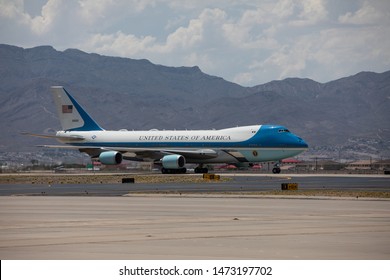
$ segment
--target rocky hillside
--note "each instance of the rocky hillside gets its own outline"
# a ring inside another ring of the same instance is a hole
[[[363,155],[390,156],[389,148],[390,130],[390,71],[380,74],[369,72],[363,72],[353,76],[322,84],[308,79],[291,78],[280,81],[275,81],[249,88],[240,86],[217,77],[205,74],[197,67],[169,67],[153,64],[147,60],[138,60],[89,54],[73,49],[60,52],[49,46],[44,46],[28,49],[5,45],[0,45],[0,112],[1,122],[0,151],[31,150],[34,145],[49,142],[19,135],[20,131],[30,131],[38,133],[50,133],[60,128],[49,91],[50,85],[64,85],[103,128],[110,129],[150,129],[154,128],[167,129],[195,129],[222,128],[240,125],[272,123],[284,125],[307,141],[311,147],[311,152],[318,151],[328,152],[356,150]]]

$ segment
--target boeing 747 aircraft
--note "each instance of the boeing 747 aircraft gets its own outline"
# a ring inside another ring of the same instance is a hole
[[[121,164],[122,159],[140,161],[152,161],[162,165],[161,173],[186,173],[185,163],[199,164],[194,173],[207,173],[208,171],[203,164],[228,163],[256,163],[270,161],[276,162],[282,159],[296,156],[309,148],[304,140],[290,132],[286,127],[275,125],[257,125],[245,126],[215,130],[165,130],[131,131],[123,130],[115,131],[105,130],[93,120],[77,101],[61,86],[53,86],[51,89],[57,109],[62,128],[56,135],[45,135],[25,133],[29,135],[48,138],[54,138],[66,145],[46,145],[42,147],[77,149],[90,155],[92,159],[98,159],[102,164],[109,165]],[[279,164],[274,164],[273,173],[280,173]]]

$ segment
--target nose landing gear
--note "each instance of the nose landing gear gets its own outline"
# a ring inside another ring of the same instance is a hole
[[[203,167],[203,165],[201,164],[195,168],[194,171],[196,173],[208,173],[208,168]]]
[[[274,166],[274,169],[273,167],[272,171],[274,174],[279,174],[281,171],[280,167],[280,163],[276,163]]]

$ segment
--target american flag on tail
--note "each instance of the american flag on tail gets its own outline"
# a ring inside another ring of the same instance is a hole
[[[62,113],[72,113],[73,109],[73,105],[62,105]]]

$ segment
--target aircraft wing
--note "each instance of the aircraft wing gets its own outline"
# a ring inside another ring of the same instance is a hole
[[[218,155],[216,151],[212,149],[172,149],[141,148],[115,147],[104,147],[88,146],[66,145],[39,145],[38,147],[52,148],[69,149],[75,149],[88,154],[93,157],[98,155],[104,151],[117,151],[123,154],[124,158],[129,160],[150,159],[161,159],[162,156],[174,154],[181,155],[188,159],[209,159],[217,157]]]

